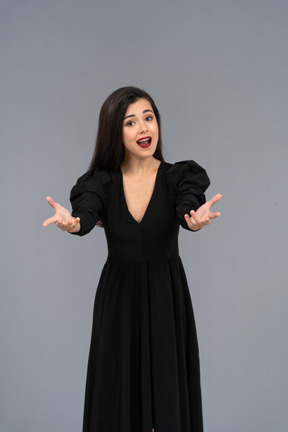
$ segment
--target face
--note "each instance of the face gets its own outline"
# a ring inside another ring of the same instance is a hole
[[[123,124],[123,144],[125,148],[125,157],[147,158],[153,156],[157,146],[159,134],[158,125],[156,118],[151,105],[149,101],[145,99],[140,99],[129,106],[125,114]]]

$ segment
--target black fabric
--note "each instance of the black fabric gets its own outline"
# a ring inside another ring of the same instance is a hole
[[[89,232],[101,217],[105,231],[108,247],[108,256],[103,268],[96,292],[87,376],[84,413],[83,432],[150,432],[153,426],[156,432],[203,432],[203,426],[198,344],[191,298],[184,270],[178,249],[179,224],[189,231],[183,215],[192,209],[196,209],[205,202],[205,191],[210,182],[205,170],[193,161],[184,161],[171,164],[162,161],[157,172],[153,193],[141,223],[133,218],[128,209],[125,199],[121,169],[111,172],[96,168],[81,176],[71,191],[72,215],[81,217],[81,231],[77,234],[81,236]]]

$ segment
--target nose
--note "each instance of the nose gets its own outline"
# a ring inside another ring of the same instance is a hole
[[[139,125],[139,133],[147,132],[148,130],[148,128],[145,122],[143,121],[141,121]]]

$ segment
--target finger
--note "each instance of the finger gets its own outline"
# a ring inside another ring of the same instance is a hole
[[[190,221],[192,218],[192,222],[194,220],[197,227],[201,228],[205,226],[205,225],[209,225],[211,222],[210,218],[210,214],[207,215],[201,219],[198,215],[194,210],[191,210],[190,213],[191,214]]]
[[[209,207],[210,207],[220,200],[222,197],[222,195],[221,194],[217,194],[213,196],[209,201]]]
[[[77,226],[80,222],[80,218],[78,217],[76,218],[72,221],[72,224],[68,227],[67,231],[72,232]]]
[[[196,223],[197,224],[201,224],[203,222],[198,215],[194,210],[191,210],[190,213],[191,216],[189,217],[193,218],[193,219]]]
[[[57,225],[57,227],[61,229],[62,231],[66,231],[70,226],[67,222],[58,222]]]
[[[80,217],[78,217],[74,218],[69,219],[69,221],[68,222],[72,224],[78,224],[76,223],[80,222]]]
[[[70,229],[74,229],[77,225],[79,222],[79,217],[78,219],[76,218],[72,218],[74,219],[70,219],[68,222],[68,227],[69,231]]]
[[[58,228],[62,228],[63,224],[64,223],[62,219],[59,218],[58,220],[57,218],[56,225]]]
[[[57,219],[59,220],[56,222],[57,227],[61,229],[63,231],[73,231],[76,226],[77,226],[80,221],[80,219],[78,216],[77,218],[69,219],[69,220],[65,222],[61,219]]]
[[[56,222],[57,218],[54,216],[50,218],[49,218],[43,222],[42,226],[45,227],[46,227]]]
[[[198,224],[201,228],[207,225],[211,224],[211,222],[210,215],[207,216],[201,220],[200,221]]]
[[[51,196],[47,196],[46,199],[46,200],[50,206],[51,206],[55,209],[56,202],[55,204],[55,202]]]
[[[187,224],[190,229],[194,228],[193,227],[192,221],[191,220],[188,214],[185,214],[184,217]]]
[[[209,219],[214,219],[220,216],[222,214],[219,212],[211,212],[209,216],[211,218]]]
[[[76,217],[78,218],[75,218],[74,222],[75,226],[74,227],[78,225],[80,222],[80,217]]]
[[[188,227],[192,230],[194,231],[199,230],[202,226],[202,224],[199,224],[194,221],[194,219],[193,219],[187,214],[184,215],[184,216]]]

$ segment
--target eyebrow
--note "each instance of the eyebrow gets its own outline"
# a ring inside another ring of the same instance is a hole
[[[124,120],[130,117],[135,117],[135,114],[130,114],[132,115],[129,115],[125,117],[124,116]],[[149,109],[147,109],[143,111],[143,114],[147,112],[149,112],[153,113],[153,111]]]

